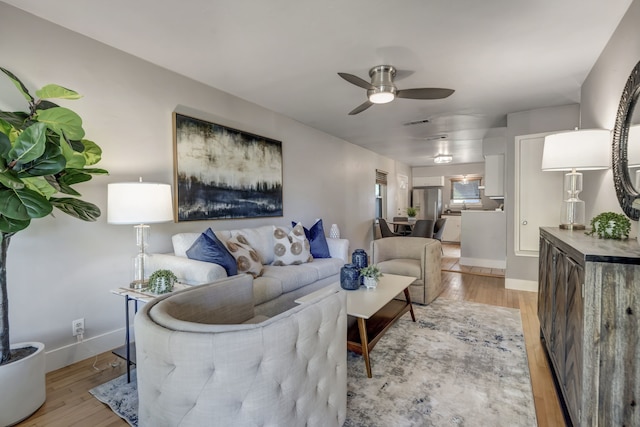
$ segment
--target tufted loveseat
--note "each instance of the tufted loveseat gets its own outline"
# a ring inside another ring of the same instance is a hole
[[[274,317],[256,316],[254,312],[251,277],[247,275],[236,275],[212,284],[194,287],[158,298],[146,304],[135,316],[135,329],[138,361],[137,372],[140,426],[298,426],[341,426],[346,416],[346,293],[335,292],[297,306]]]
[[[338,281],[340,269],[348,260],[349,240],[326,238],[331,258],[315,258],[310,262],[299,265],[276,266],[272,264],[274,260],[274,225],[266,225],[257,227],[231,230],[215,230],[215,235],[222,243],[241,234],[257,254],[262,265],[262,273],[253,280],[253,290],[255,310],[258,314],[273,316],[294,306],[295,299]],[[225,269],[221,265],[187,258],[186,252],[202,233],[180,233],[172,236],[173,254],[154,254],[146,267],[147,275],[158,269],[169,269],[175,273],[181,282],[191,285],[200,285],[210,283],[228,277]],[[290,228],[283,226],[277,226],[288,232]]]

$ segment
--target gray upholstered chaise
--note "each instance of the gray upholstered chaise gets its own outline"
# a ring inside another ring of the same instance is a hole
[[[416,237],[388,237],[375,240],[371,243],[371,261],[379,267],[382,272],[416,277],[417,278],[409,287],[412,302],[423,304],[428,304],[440,295],[443,289],[441,277],[441,242],[435,239]],[[403,294],[398,297],[403,299]]]
[[[239,275],[158,298],[146,304],[135,317],[140,426],[340,426],[346,418],[346,296],[344,292],[335,292],[272,317],[254,316],[252,276]]]

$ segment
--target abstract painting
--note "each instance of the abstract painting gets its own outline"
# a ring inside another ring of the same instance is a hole
[[[174,134],[174,182],[176,205],[176,218],[180,221],[264,217],[275,217],[283,215],[282,142],[217,124],[179,114],[174,112],[173,116]]]

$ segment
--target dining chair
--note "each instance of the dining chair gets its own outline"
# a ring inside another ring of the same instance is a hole
[[[437,219],[434,225],[434,229],[433,238],[439,240],[442,244],[442,237],[445,225],[447,218],[441,218]],[[443,250],[441,245],[441,251],[443,255]]]
[[[418,219],[416,222],[409,236],[414,237],[421,237],[432,238],[433,236],[434,224],[434,220]]]
[[[394,223],[394,232],[401,235],[406,235],[410,233],[412,229],[408,226],[404,225],[395,225]],[[393,222],[408,222],[408,217],[393,217]]]
[[[380,218],[379,217],[378,221],[382,238],[389,237],[396,237],[400,235],[395,233],[389,228],[389,226],[384,218]]]

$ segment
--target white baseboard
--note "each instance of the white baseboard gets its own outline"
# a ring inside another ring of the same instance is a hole
[[[505,288],[508,289],[533,292],[538,292],[538,285],[537,281],[534,281],[517,279],[505,278]]]
[[[461,265],[470,266],[501,269],[506,269],[506,260],[485,259],[461,257],[459,262]]]
[[[85,339],[81,342],[71,344],[55,349],[46,352],[46,372],[50,372],[113,349],[124,345],[125,339],[125,329],[121,328],[98,336]]]

